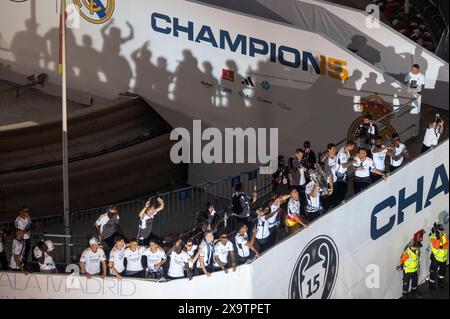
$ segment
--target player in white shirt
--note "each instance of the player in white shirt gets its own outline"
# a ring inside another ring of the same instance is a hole
[[[149,247],[143,251],[143,257],[145,257],[147,266],[146,269],[146,278],[158,279],[162,278],[164,274],[162,265],[164,265],[167,261],[167,257],[165,252],[163,248],[158,245],[155,240],[150,240]]]
[[[405,82],[408,88],[408,91],[414,95],[416,99],[411,104],[416,108],[410,111],[413,114],[420,114],[422,93],[424,88],[425,83],[425,79],[424,75],[420,73],[420,67],[418,64],[414,64],[411,71],[406,75]]]
[[[366,188],[373,182],[370,176],[371,172],[382,176],[386,181],[387,177],[386,174],[380,171],[376,168],[373,160],[367,156],[367,150],[364,148],[359,148],[357,156],[353,159],[355,160],[353,164],[355,167],[354,192],[355,195],[359,193]]]
[[[196,271],[195,266],[198,260],[199,254],[198,245],[195,245],[192,239],[188,239],[185,244],[184,249],[184,251],[188,254],[189,258],[189,267],[192,273],[196,273]]]
[[[339,151],[337,155],[337,159],[336,180],[334,184],[335,204],[337,206],[342,203],[345,198],[348,191],[348,167],[353,164],[353,158],[352,160],[351,155],[356,145],[354,141],[349,140]]]
[[[124,266],[126,245],[124,238],[118,235],[114,240],[114,246],[109,255],[109,261],[108,266],[110,271],[110,275],[114,276],[118,279],[121,279],[126,273],[125,264]]]
[[[231,241],[228,240],[228,236],[226,232],[222,231],[220,235],[219,239],[215,245],[214,250],[214,267],[218,270],[222,269],[226,273],[228,273],[228,269],[231,267],[234,273],[236,271],[237,263],[233,245]],[[231,260],[231,266],[229,260],[229,256]]]
[[[421,153],[425,152],[431,148],[437,146],[439,141],[440,136],[443,134],[444,128],[444,121],[440,114],[436,114],[435,118],[428,126],[425,133],[422,146]]]
[[[322,199],[324,204],[324,210],[326,211],[332,207],[336,206],[336,197],[334,191],[334,184],[337,179],[336,173],[338,166],[338,161],[336,145],[330,142],[327,146],[327,154],[324,160],[324,171],[328,179],[329,189],[330,189],[329,194],[322,194],[324,195]]]
[[[383,141],[381,137],[377,136],[375,139],[374,145],[371,150],[372,154],[372,158],[374,162],[375,168],[376,168],[381,172],[385,173],[386,171],[385,163],[387,155],[391,152],[391,153],[395,151],[393,147],[388,147],[382,144]],[[373,183],[377,182],[382,176],[378,174],[371,172],[370,177],[371,175],[372,183]]]
[[[34,256],[38,261],[40,272],[47,273],[57,273],[56,265],[53,259],[55,255],[54,252],[54,248],[53,243],[49,240],[44,241],[40,241],[36,247],[35,247],[33,252]]]
[[[158,206],[155,205],[151,200],[147,201],[145,205],[138,214],[139,218],[138,235],[139,244],[144,246],[148,246],[150,241],[155,236],[152,236],[152,228],[154,219],[158,213],[164,209],[164,202],[162,198],[158,197],[157,200]]]
[[[125,251],[125,258],[127,262],[125,275],[128,277],[144,278],[145,274],[144,269],[142,262],[143,253],[146,247],[140,246],[137,239],[134,238],[130,240],[129,247]]]
[[[105,278],[106,274],[106,257],[105,253],[103,249],[99,247],[99,243],[97,237],[92,237],[89,242],[90,247],[84,250],[80,258],[80,264],[81,272],[85,274],[88,279],[95,275],[99,275],[100,273],[101,278]]]
[[[256,232],[255,237],[259,248],[259,252],[261,253],[268,249],[273,244],[276,239],[276,223],[278,214],[282,211],[280,206],[283,198],[278,195],[276,195],[273,203],[267,207],[262,207],[256,210],[257,217]]]
[[[169,279],[173,279],[184,278],[186,273],[187,277],[192,281],[193,275],[190,270],[189,265],[189,256],[183,249],[183,243],[180,238],[175,244],[169,251],[167,255],[170,257],[169,269],[167,274]]]
[[[95,224],[94,223],[99,241],[103,240],[107,245],[110,250],[114,245],[114,240],[118,235],[124,237],[119,225],[119,216],[117,208],[114,206],[110,206],[107,213],[100,215]]]
[[[287,208],[287,212],[285,220],[286,232],[288,235],[295,233],[302,225],[305,229],[309,226],[305,223],[300,215],[301,211],[300,210],[301,205],[299,195],[297,189],[293,188],[290,193],[290,198],[288,202]]]
[[[0,269],[3,270],[8,270],[8,264],[7,259],[6,252],[4,249],[4,244],[6,240],[6,234],[1,225],[0,227]]]
[[[392,143],[394,150],[390,155],[390,173],[392,173],[404,164],[405,160],[405,159],[409,158],[409,154],[405,144],[401,143],[399,135],[395,133],[395,134],[392,135]]]
[[[204,234],[204,239],[199,246],[199,257],[197,263],[197,269],[200,275],[205,274],[208,278],[214,270],[213,261],[214,263],[214,236],[212,231],[206,231]]]
[[[307,184],[305,192],[307,201],[306,209],[305,212],[310,222],[317,218],[324,213],[324,211],[321,202],[321,197],[324,192],[319,186],[319,183],[312,180]]]
[[[237,233],[235,237],[235,241],[237,253],[237,261],[239,265],[246,263],[251,257],[251,250],[253,253],[257,259],[260,255],[258,251],[254,246],[255,237],[256,233],[256,228],[257,227],[253,228],[251,239],[249,241],[248,230],[248,226],[243,223],[239,223],[237,229]]]
[[[18,216],[15,221],[15,225],[16,229],[19,229],[24,231],[24,242],[25,246],[24,251],[22,258],[23,258],[22,262],[25,264],[27,262],[31,245],[31,236],[30,231],[32,222],[31,221],[30,214],[29,216],[30,209],[26,207],[22,207]]]
[[[28,275],[28,271],[25,269],[23,261],[23,255],[25,250],[25,246],[24,237],[25,233],[23,230],[17,229],[15,232],[15,237],[13,241],[12,248],[10,264],[10,269],[16,271],[20,271],[26,275]]]

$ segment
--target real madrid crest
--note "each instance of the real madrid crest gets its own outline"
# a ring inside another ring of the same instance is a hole
[[[79,8],[80,15],[86,20],[94,24],[102,24],[110,20],[114,12],[115,6],[115,0],[73,0],[74,4]]]

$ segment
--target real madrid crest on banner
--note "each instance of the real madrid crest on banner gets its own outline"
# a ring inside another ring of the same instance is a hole
[[[102,24],[110,20],[114,12],[115,6],[115,0],[73,0],[74,4],[79,8],[80,15],[86,20],[92,23],[97,24]]]
[[[308,243],[300,255],[294,267],[290,282],[289,291],[289,298],[294,299],[328,299],[334,287],[338,272],[339,260],[338,251],[336,246],[332,239],[323,235],[315,238]]]

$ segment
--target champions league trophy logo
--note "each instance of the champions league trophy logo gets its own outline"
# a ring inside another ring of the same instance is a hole
[[[312,240],[303,250],[295,265],[294,270],[291,276],[289,294],[289,298],[294,299],[325,299],[329,298],[333,289],[337,277],[339,260],[338,259],[338,252],[335,244],[328,236],[319,236]]]

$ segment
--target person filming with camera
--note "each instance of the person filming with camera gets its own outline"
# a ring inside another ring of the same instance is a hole
[[[425,134],[421,151],[421,153],[424,153],[430,149],[438,145],[440,136],[443,134],[444,128],[444,121],[438,112],[435,117],[433,121],[429,123],[429,125],[425,132]]]

